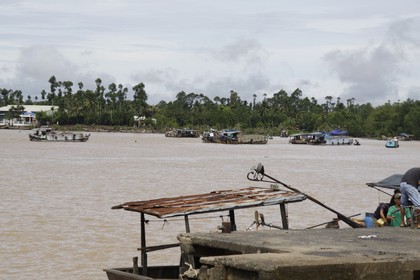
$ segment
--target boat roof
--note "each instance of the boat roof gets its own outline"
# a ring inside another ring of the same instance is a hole
[[[378,182],[372,183],[365,183],[370,187],[377,187],[391,189],[399,189],[402,176],[404,175],[402,174],[394,174]]]
[[[240,130],[236,130],[228,129],[229,130],[224,130],[220,132],[222,133],[241,133],[241,131]]]
[[[346,135],[349,133],[346,131],[344,131],[337,129],[330,131],[329,134],[334,135]]]
[[[199,214],[254,207],[273,205],[283,203],[299,202],[306,199],[305,195],[289,191],[272,188],[248,187],[235,190],[225,190],[213,191],[209,193],[184,196],[154,199],[150,200],[128,202],[118,205],[112,207],[112,209],[122,209],[151,215],[160,218],[166,218],[196,214]]]

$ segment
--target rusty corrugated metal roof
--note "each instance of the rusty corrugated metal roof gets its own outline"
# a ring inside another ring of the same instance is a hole
[[[264,188],[250,187],[236,190],[227,190],[213,191],[209,193],[168,198],[164,198],[141,201],[128,202],[112,207],[112,209],[123,209],[130,211],[138,212],[155,216],[159,218],[167,218],[171,217],[206,213],[236,209],[271,205],[283,203],[298,202],[307,198],[304,195],[289,191]]]

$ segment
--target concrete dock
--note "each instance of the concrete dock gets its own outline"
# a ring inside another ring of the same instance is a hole
[[[234,279],[257,279],[261,280],[276,279],[297,279],[314,280],[338,279],[342,280],[351,279],[387,280],[410,279],[420,279],[420,229],[381,227],[383,228],[339,229],[281,230],[267,230],[225,233],[194,233],[182,234],[178,236],[183,254],[194,255],[201,266],[198,279],[205,280]]]

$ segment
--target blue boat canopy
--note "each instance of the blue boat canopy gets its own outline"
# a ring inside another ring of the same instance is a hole
[[[347,131],[343,131],[338,129],[334,130],[333,130],[329,132],[329,134],[334,135],[347,135],[348,133]]]

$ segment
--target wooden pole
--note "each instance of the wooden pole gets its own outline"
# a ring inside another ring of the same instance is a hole
[[[230,212],[229,213],[231,225],[231,231],[236,231],[237,229],[236,223],[235,220],[235,214],[233,209],[228,211]]]
[[[141,227],[141,248],[146,248],[146,241],[145,222],[145,217],[144,213],[141,213],[141,219],[140,217]],[[147,266],[147,255],[146,250],[141,250],[141,264],[143,269],[142,272],[143,272],[142,275],[147,276],[148,271]]]
[[[280,203],[280,210],[282,222],[283,229],[289,229],[288,224],[288,217],[287,213],[286,204],[283,202],[284,203]]]
[[[186,233],[190,233],[190,230],[189,219],[188,215],[185,215],[184,218],[186,230]]]

